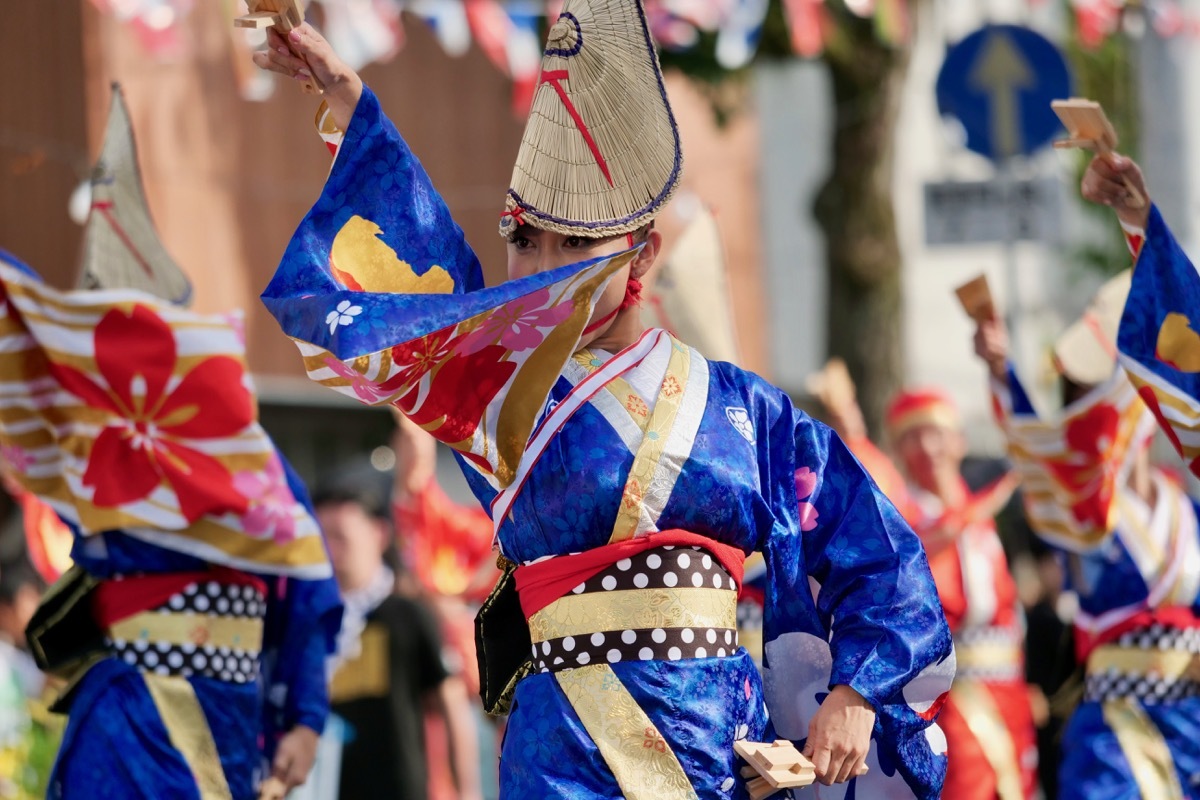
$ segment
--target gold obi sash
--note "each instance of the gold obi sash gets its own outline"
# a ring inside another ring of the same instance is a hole
[[[737,653],[737,588],[741,563],[731,566],[706,547],[685,543],[646,547],[579,579],[569,578],[554,598],[528,615],[533,672],[551,673],[612,772],[625,797],[637,800],[695,800],[696,794],[670,743],[634,698],[612,666],[619,663],[729,657]]]
[[[956,637],[954,646],[957,666],[957,679],[992,681],[1024,680],[1024,656],[1021,641],[1017,638],[1020,632],[996,628],[989,628],[975,634]]]
[[[156,611],[139,613],[113,624],[107,633],[111,639],[128,642],[143,641],[168,644],[174,647],[187,648],[207,646],[218,649],[240,650],[256,658],[262,648],[263,620],[258,618],[234,617],[186,612],[179,613]]]
[[[578,583],[569,591],[528,616],[534,669],[544,672],[557,672],[598,663],[720,657],[731,656],[738,650],[736,581],[718,560],[699,546],[667,546],[647,549],[617,562]]]
[[[999,800],[1025,800],[1021,758],[1000,709],[985,684],[989,682],[1004,683],[1015,681],[1024,682],[1024,660],[1020,637],[1022,632],[1016,627],[992,627],[965,629],[955,641],[957,672],[951,691],[951,698],[970,731],[979,742],[996,779],[996,790]]]
[[[1174,800],[1183,800],[1184,795],[1169,747],[1143,705],[1171,702],[1200,693],[1200,654],[1196,654],[1195,630],[1182,631],[1166,629],[1147,648],[1124,644],[1106,644],[1095,648],[1087,658],[1085,700],[1101,703],[1104,721],[1114,733],[1127,760],[1142,796]]]
[[[1086,666],[1085,699],[1089,701],[1103,701],[1121,698],[1132,698],[1148,703],[1171,702],[1200,693],[1200,654],[1184,647],[1166,648],[1144,648],[1108,643],[1095,648],[1088,657]]]

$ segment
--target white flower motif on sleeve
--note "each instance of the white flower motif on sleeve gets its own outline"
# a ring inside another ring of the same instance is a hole
[[[335,333],[338,327],[343,326],[347,326],[354,322],[355,317],[361,314],[363,310],[361,306],[354,305],[348,300],[342,300],[337,306],[335,310],[328,313],[325,321],[329,326],[331,335]]]
[[[735,429],[741,435],[751,444],[755,444],[756,440],[753,423],[748,412],[745,408],[737,407],[726,407],[725,411],[728,420]]]

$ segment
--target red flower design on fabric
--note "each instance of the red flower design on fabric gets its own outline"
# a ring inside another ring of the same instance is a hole
[[[295,538],[296,521],[293,512],[296,500],[287,482],[285,471],[278,455],[272,454],[264,470],[238,472],[233,479],[234,486],[250,502],[250,507],[242,519],[245,531],[252,536],[260,538],[271,537],[277,543],[289,542]]]
[[[376,384],[366,376],[337,359],[331,355],[327,355],[324,359],[325,365],[339,376],[350,381],[352,390],[363,401],[369,403],[375,403],[387,397],[390,393],[382,389],[382,385]]]
[[[1064,430],[1064,440],[1073,456],[1064,462],[1052,462],[1046,465],[1057,481],[1079,498],[1071,507],[1072,516],[1079,522],[1106,528],[1114,496],[1114,482],[1107,456],[1116,439],[1120,423],[1120,413],[1111,404],[1100,404],[1068,422]]]
[[[473,353],[457,353],[442,365],[433,380],[426,398],[418,407],[414,407],[421,387],[414,389],[396,404],[398,408],[439,440],[449,444],[459,443],[473,436],[488,406],[507,382],[517,368],[517,363],[504,360],[510,351],[500,345],[492,345]]]
[[[1072,454],[1069,460],[1049,460],[1045,465],[1055,481],[1077,499],[1070,507],[1073,516],[1076,521],[1094,526],[1106,527],[1113,500],[1114,468],[1105,460],[1090,455],[1091,460],[1081,464],[1077,461],[1078,454]]]
[[[799,513],[800,525],[802,532],[807,532],[812,530],[817,526],[818,512],[815,506],[807,501],[815,490],[817,482],[817,474],[808,467],[802,467],[796,471],[794,476],[797,498],[799,502]]]
[[[177,498],[180,512],[190,524],[206,514],[244,513],[248,500],[234,487],[229,471],[217,460],[190,446],[188,442],[234,437],[254,421],[254,402],[244,385],[242,364],[228,356],[206,357],[176,381],[177,345],[170,326],[145,306],[134,306],[129,312],[115,308],[103,317],[94,330],[95,360],[102,383],[72,366],[52,362],[48,368],[64,389],[94,409],[110,415],[89,452],[83,485],[95,489],[92,502],[100,508],[114,508],[145,499],[165,481]]]
[[[1120,416],[1116,408],[1108,404],[1100,404],[1081,416],[1071,420],[1065,428],[1064,439],[1072,451],[1091,456],[1106,454],[1115,441],[1120,421]]]
[[[636,416],[645,417],[649,414],[649,409],[646,403],[639,397],[635,395],[630,395],[627,400],[626,405],[627,410],[632,414]]]
[[[1113,496],[1111,488],[1106,485],[1100,485],[1095,492],[1085,497],[1078,502],[1071,505],[1071,512],[1074,519],[1081,523],[1086,523],[1097,528],[1107,528],[1109,513]]]
[[[622,504],[627,510],[636,510],[640,508],[644,499],[644,493],[639,482],[635,480],[631,480],[626,488],[623,499]]]
[[[395,391],[402,391],[418,381],[450,356],[460,340],[452,338],[458,326],[450,326],[418,339],[392,347],[391,353],[394,365],[398,368],[397,372],[379,385],[385,396]]]
[[[541,329],[554,327],[568,319],[574,308],[572,301],[566,301],[550,307],[545,307],[550,300],[550,291],[548,287],[528,295],[513,300],[491,313],[478,329],[464,337],[460,350],[469,354],[496,343],[517,353],[536,348],[545,338]]]

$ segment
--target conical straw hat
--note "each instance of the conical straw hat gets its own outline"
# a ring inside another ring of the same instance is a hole
[[[668,102],[659,63],[648,30],[641,0],[567,0],[561,15],[550,30],[538,86],[517,159],[500,227],[501,235],[508,235],[521,223],[560,234],[599,237],[629,233],[649,223],[665,205],[678,185],[683,164],[677,125]]]
[[[114,84],[112,101],[102,150],[91,177],[92,209],[86,228],[79,284],[81,288],[115,289],[129,288],[142,290],[177,304],[186,305],[191,299],[191,283],[165,249],[151,220],[143,190],[132,129],[120,87]]]
[[[1109,379],[1116,368],[1116,341],[1120,321],[1131,286],[1132,270],[1125,270],[1101,286],[1080,319],[1074,323],[1059,337],[1054,347],[1054,360],[1059,371],[1073,382],[1085,386],[1097,385]]]

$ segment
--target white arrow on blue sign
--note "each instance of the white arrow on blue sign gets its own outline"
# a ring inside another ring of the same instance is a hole
[[[1052,100],[1072,96],[1070,71],[1062,54],[1054,44],[1033,30],[1013,25],[988,25],[949,48],[938,77],[936,89],[940,114],[958,119],[967,133],[967,148],[994,161],[1003,161],[1013,156],[1030,154],[1053,139],[1061,130],[1061,124],[1049,105]]]

